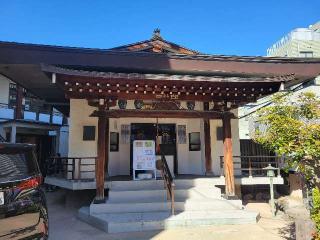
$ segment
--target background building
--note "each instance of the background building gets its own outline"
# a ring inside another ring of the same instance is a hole
[[[295,57],[307,57],[305,58],[314,57],[320,57],[320,22],[311,25],[307,28],[297,28],[293,30],[289,33],[283,37],[269,48],[267,50],[267,56],[272,56]]]
[[[271,46],[271,47],[267,49],[267,57],[283,57],[306,58],[320,58],[320,21],[306,28],[297,28],[293,30]],[[259,99],[257,102],[248,104],[243,107],[239,108],[239,117],[241,117],[239,121],[239,136],[243,145],[255,145],[252,141],[250,136],[257,126],[254,120],[254,114],[257,110],[270,102],[271,96]],[[291,100],[292,101],[303,92],[314,92],[320,98],[320,76],[316,78],[295,86],[293,86],[289,89],[285,89],[293,92]]]
[[[40,165],[42,167],[43,160],[49,156],[59,152],[62,156],[66,156],[68,151],[68,127],[66,119],[64,119],[63,115],[49,104],[44,101],[3,75],[0,75],[0,141],[5,141],[15,143],[30,143],[36,145],[36,150]]]

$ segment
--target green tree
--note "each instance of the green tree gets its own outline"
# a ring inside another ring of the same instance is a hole
[[[279,93],[274,96],[272,100],[273,104],[258,110],[256,120],[259,124],[259,128],[254,133],[253,139],[279,155],[285,155],[287,168],[293,168],[305,175],[308,180],[318,187],[320,186],[319,175],[320,177],[320,101],[314,93],[308,92],[299,95],[294,102],[291,102],[292,94]]]
[[[316,223],[318,235],[314,238],[320,240],[320,180],[320,101],[314,93],[301,93],[292,103],[291,100],[292,94],[279,93],[274,96],[272,100],[272,104],[258,111],[256,120],[259,124],[259,128],[255,132],[253,138],[254,140],[280,155],[286,156],[286,168],[293,168],[305,175],[306,179],[314,185],[313,194],[314,208],[311,213],[311,217]]]

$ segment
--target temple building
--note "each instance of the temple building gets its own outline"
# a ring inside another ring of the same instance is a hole
[[[115,203],[125,185],[120,185],[121,180],[130,189],[125,190],[126,198],[118,201],[139,201],[144,193],[147,198],[154,199],[156,193],[149,193],[155,188],[148,189],[147,181],[133,181],[133,179],[155,178],[164,180],[168,197],[171,201],[171,210],[175,203],[174,190],[177,195],[177,199],[186,199],[186,192],[194,190],[187,189],[184,193],[185,186],[192,183],[194,188],[207,183],[221,187],[224,198],[234,202],[239,193],[239,185],[270,184],[263,168],[271,164],[278,169],[274,183],[282,185],[283,181],[280,175],[281,158],[276,156],[264,159],[259,156],[241,157],[240,147],[237,108],[296,84],[307,81],[320,74],[320,59],[307,59],[276,57],[260,57],[213,55],[202,53],[165,40],[156,29],[151,39],[110,49],[94,49],[0,42],[0,73],[50,103],[69,118],[69,142],[68,157],[62,159],[66,167],[62,175],[47,177],[47,183],[74,190],[85,189],[96,189],[96,196],[90,209],[90,215],[102,211],[100,206]],[[162,163],[153,173],[141,168],[136,163],[135,141],[153,141],[155,145],[155,157]],[[137,189],[144,191],[139,197]],[[109,189],[108,198],[105,194],[105,189]],[[150,183],[163,180],[149,180]],[[113,231],[109,222],[109,232]],[[189,193],[190,198],[196,193]],[[177,212],[180,205],[176,203]]]

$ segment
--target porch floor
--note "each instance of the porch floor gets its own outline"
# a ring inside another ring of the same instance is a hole
[[[54,185],[63,188],[71,190],[79,190],[92,189],[96,189],[96,184],[95,180],[91,179],[72,180],[64,178],[51,176],[47,176],[45,179],[45,183],[50,185]],[[271,182],[268,177],[247,177],[235,176],[235,183],[241,185],[267,185]],[[193,175],[176,175],[175,178],[177,180],[181,180],[204,179],[210,179],[214,181],[214,185],[221,186],[225,185],[225,178],[217,176]],[[107,190],[110,186],[111,182],[126,181],[133,181],[132,176],[124,175],[119,176],[114,176],[106,178],[105,183],[105,187]],[[283,184],[284,182],[283,177],[276,177],[272,180],[274,184]],[[159,181],[163,180],[159,178],[155,180],[139,180],[142,181]]]
[[[215,176],[198,175],[186,174],[175,174],[174,179],[189,179],[206,178],[219,178],[221,177]],[[108,177],[107,176],[106,181],[129,181],[133,180],[133,176],[125,175],[117,175],[119,176],[114,176]],[[157,177],[156,180],[163,180],[159,177]]]

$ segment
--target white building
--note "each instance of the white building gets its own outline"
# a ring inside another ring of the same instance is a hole
[[[293,30],[271,46],[271,47],[267,49],[267,57],[282,57],[305,58],[320,58],[320,21],[306,28],[297,28]],[[241,140],[249,139],[252,132],[255,128],[255,124],[253,114],[256,110],[269,103],[271,98],[269,95],[268,97],[260,99],[257,102],[245,105],[244,107],[239,108],[239,136]],[[299,95],[303,92],[313,92],[320,97],[320,78],[318,77],[302,84],[294,86],[287,90],[294,92],[292,98],[292,102]]]
[[[68,126],[66,122],[64,124],[62,114],[53,108],[50,112],[50,105],[46,104],[45,101],[40,99],[25,89],[19,86],[8,78],[0,74],[0,132],[1,140],[16,143],[31,143],[37,145],[37,154],[40,162],[51,154],[59,152],[62,156],[66,156],[68,152]],[[17,115],[17,109],[20,108],[20,114]],[[20,107],[17,107],[20,103]]]

